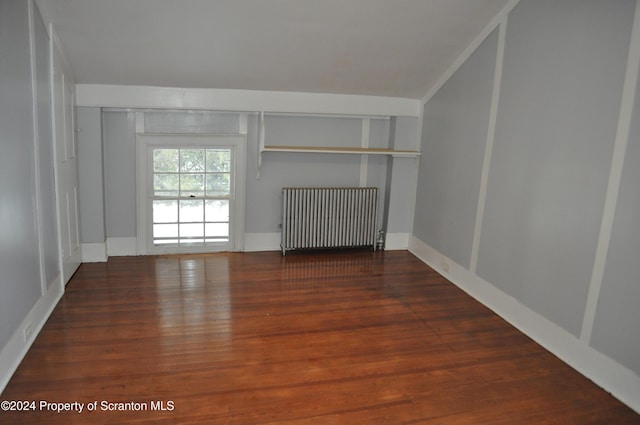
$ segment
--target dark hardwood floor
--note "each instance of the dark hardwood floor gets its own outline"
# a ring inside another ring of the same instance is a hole
[[[275,252],[143,257],[114,257],[106,263],[83,264],[68,285],[65,294],[0,399],[35,401],[35,411],[0,412],[1,424],[59,423],[68,424],[469,424],[640,424],[640,416],[553,356],[408,253],[344,251],[281,255]],[[64,407],[77,410],[57,413],[40,403],[84,403]]]

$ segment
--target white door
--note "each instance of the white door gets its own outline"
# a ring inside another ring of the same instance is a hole
[[[145,248],[142,253],[169,253],[192,252],[236,251],[243,248],[244,214],[244,136],[212,135],[201,136],[151,135],[138,135],[138,231],[139,245]]]
[[[61,264],[63,283],[66,284],[81,263],[81,248],[79,235],[77,151],[76,147],[74,113],[75,108],[73,86],[66,73],[55,48],[53,48],[53,79],[52,86],[54,123],[55,171],[56,194],[58,211]]]

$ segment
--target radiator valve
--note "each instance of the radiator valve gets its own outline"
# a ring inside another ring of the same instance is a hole
[[[385,241],[384,234],[384,230],[379,230],[378,232],[378,236],[376,242],[376,250],[380,251],[384,250]]]

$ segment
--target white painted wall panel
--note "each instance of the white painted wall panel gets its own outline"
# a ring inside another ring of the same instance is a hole
[[[379,188],[378,201],[378,227],[382,229],[385,198],[391,187],[387,187],[387,173],[392,170],[388,169],[388,156],[373,156],[365,156],[367,170],[367,174],[365,186],[375,187]],[[390,119],[369,119],[369,137],[368,146],[374,148],[388,148],[390,141]]]
[[[592,346],[640,374],[640,309],[638,305],[640,301],[640,276],[638,272],[638,263],[640,256],[640,84],[637,90],[630,137],[627,148],[615,217],[605,270],[597,306],[591,340]]]
[[[0,90],[0,188],[0,271],[0,347],[4,347],[41,295],[41,285],[38,246],[35,190],[33,98],[31,75],[27,1],[1,1],[0,6]]]
[[[280,153],[263,153],[260,179],[256,180],[256,168],[257,144],[258,124],[257,116],[250,117],[249,134],[246,223],[246,231],[250,233],[271,233],[280,231],[281,217],[282,187],[358,186],[360,177],[360,155],[354,155]],[[362,124],[360,119],[345,118],[285,116],[267,116],[265,120],[266,134],[265,144],[309,146],[343,146],[360,147]]]
[[[106,234],[107,238],[136,237],[136,190],[135,186],[136,176],[135,113],[131,112],[105,111],[103,115],[103,132],[104,166],[105,220]]]
[[[399,233],[403,234],[411,232],[413,224],[412,222],[418,158],[403,158],[397,157],[392,159],[393,163],[391,172],[389,190],[389,214],[387,226],[387,233]],[[395,125],[394,148],[401,150],[415,150],[417,143],[418,118],[409,117],[397,117]]]
[[[246,231],[250,233],[272,233],[279,232],[281,210],[280,199],[282,186],[359,186],[360,155],[348,155],[264,153],[260,180],[256,179],[257,138],[259,130],[257,114],[249,114],[247,142]],[[103,110],[104,171],[106,238],[135,237],[135,111]],[[359,147],[361,143],[362,121],[358,118],[308,117],[278,115],[268,116],[266,144],[346,146]],[[176,111],[144,111],[145,129],[157,133],[226,133],[239,130],[239,115],[230,113]],[[371,161],[368,171],[369,184],[384,185],[386,166],[385,158],[376,158]],[[372,138],[377,145],[388,140],[388,120],[374,120],[380,122],[373,125]]]
[[[78,106],[85,106],[127,108],[186,109],[202,110],[286,112],[305,114],[334,114],[355,115],[404,116],[418,117],[420,105],[418,100],[406,98],[318,93],[310,93],[256,90],[212,89],[197,89],[149,86],[134,86],[91,84],[77,84],[76,89]]]
[[[77,136],[78,150],[79,202],[81,233],[81,243],[104,243],[106,239],[105,228],[105,205],[104,200],[102,130],[102,114],[100,108],[91,107],[78,107],[77,112],[77,125],[78,131]]]
[[[418,174],[418,185],[414,223],[414,235],[463,266],[469,267],[470,262],[484,153],[486,143],[498,39],[497,31],[494,31],[431,99],[425,106],[423,121],[420,166]]]
[[[361,147],[361,133],[362,125],[360,119],[350,118],[327,118],[317,116],[313,117],[282,115],[265,115],[265,145],[306,146],[345,147],[343,146]]]
[[[145,132],[150,133],[174,133],[178,134],[183,133],[197,134],[199,133],[222,134],[239,134],[239,121],[237,113],[225,113],[206,111],[175,111],[161,110],[159,111],[148,111],[144,113],[144,124]]]
[[[60,270],[59,263],[57,216],[55,193],[53,135],[51,121],[52,111],[51,94],[49,37],[44,23],[37,8],[34,8],[34,37],[36,69],[36,88],[38,145],[39,202],[41,228],[40,228],[43,251],[44,278],[47,285],[53,285]]]
[[[509,15],[501,92],[478,259],[478,274],[535,311],[577,336],[580,332],[601,221],[619,109],[634,8],[633,1],[564,0],[522,0]]]
[[[102,142],[104,158],[104,195],[106,238],[135,238],[136,234],[136,127],[136,112],[132,110],[122,110],[104,109],[102,115]],[[172,133],[202,134],[206,133],[227,134],[239,133],[239,113],[220,113],[209,111],[178,111],[160,110],[142,112],[145,132],[161,134]],[[99,242],[100,234],[89,237],[96,240],[84,240],[84,242]],[[91,185],[98,191],[97,180]],[[82,193],[87,193],[91,189],[87,188]],[[91,212],[83,212],[84,217]],[[86,172],[91,173],[90,168]]]

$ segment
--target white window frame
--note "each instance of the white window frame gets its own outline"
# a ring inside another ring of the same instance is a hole
[[[241,134],[237,135],[200,134],[196,135],[137,134],[136,139],[137,189],[137,254],[141,255],[150,254],[170,254],[235,251],[244,251],[245,194],[246,184],[246,135]],[[184,246],[166,245],[157,245],[153,244],[152,219],[152,210],[153,186],[150,178],[153,165],[150,153],[154,148],[189,148],[191,147],[213,148],[230,147],[234,150],[232,169],[234,184],[233,192],[230,201],[230,224],[229,233],[230,241],[228,245],[221,246],[211,245]]]

